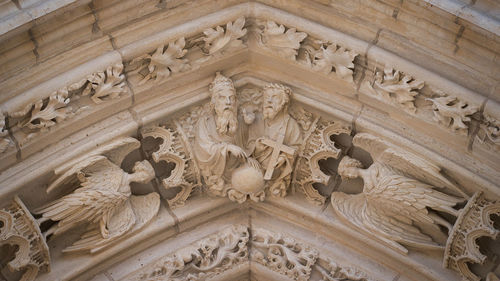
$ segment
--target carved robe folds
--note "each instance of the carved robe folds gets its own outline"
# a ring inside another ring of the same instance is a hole
[[[231,177],[231,173],[238,165],[239,160],[227,150],[229,145],[237,143],[236,137],[232,137],[227,135],[221,135],[217,133],[214,116],[208,116],[206,117],[201,117],[197,124],[194,146],[193,150],[202,174],[208,182],[206,183],[209,185],[223,185],[225,181],[229,181]]]
[[[286,189],[290,182],[290,176],[292,172],[295,152],[302,142],[302,134],[299,125],[288,113],[284,113],[282,117],[277,117],[273,120],[268,120],[262,121],[250,126],[249,135],[249,147],[254,157],[261,165],[265,172],[267,172],[268,167],[274,168],[271,173],[271,185],[270,190],[272,194],[282,196],[286,195]],[[279,155],[276,163],[273,163],[273,153],[276,153],[275,150],[279,150]],[[291,154],[281,150],[281,145],[290,149]]]

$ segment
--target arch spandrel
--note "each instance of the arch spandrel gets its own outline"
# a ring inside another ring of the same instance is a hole
[[[40,227],[44,236],[49,236],[50,269],[40,268],[38,280],[142,280],[146,278],[186,278],[189,274],[203,280],[337,280],[446,280],[485,277],[491,263],[487,260],[483,269],[463,267],[466,261],[482,264],[483,258],[474,251],[475,243],[461,237],[472,230],[494,239],[498,230],[479,213],[498,209],[498,106],[493,95],[484,94],[496,69],[461,58],[439,70],[436,66],[450,58],[444,49],[435,62],[416,61],[423,53],[410,57],[405,52],[387,44],[415,13],[415,9],[433,14],[436,8],[414,3],[357,3],[377,17],[391,9],[392,28],[368,27],[356,34],[353,28],[370,19],[350,18],[341,23],[326,20],[329,11],[336,18],[345,7],[313,1],[301,16],[292,10],[304,3],[289,3],[228,1],[215,4],[198,3],[207,10],[188,13],[190,4],[147,6],[132,26],[123,24],[118,4],[92,3],[90,10],[98,20],[98,34],[108,36],[113,50],[96,48],[87,59],[74,57],[65,62],[58,56],[48,60],[40,48],[38,65],[24,73],[7,72],[3,83],[10,91],[0,106],[3,115],[0,200],[5,206],[17,194],[30,210],[25,219]],[[217,137],[217,115],[209,105],[219,84],[234,87],[237,104],[238,138]],[[87,228],[83,213],[69,232],[61,235],[51,235],[64,230],[62,214],[71,210],[65,198],[86,201],[95,211],[119,205],[106,219],[97,211],[95,219],[104,221],[105,228],[93,222]],[[265,117],[264,95],[269,87],[279,92],[290,91],[290,103],[274,117]],[[68,70],[46,72],[47,79],[14,86],[13,82],[45,65]],[[349,157],[361,161],[356,168],[365,171],[349,180],[336,166]],[[99,193],[95,200],[79,191],[79,184],[120,190],[117,194]],[[202,159],[207,140],[221,149],[222,162]],[[230,159],[241,150],[247,154],[239,165]],[[283,132],[271,125],[274,119],[287,124]],[[246,181],[233,181],[233,170],[238,171]],[[457,81],[456,77],[462,70],[473,75]],[[461,23],[440,26],[449,33]],[[41,207],[57,199],[56,210]],[[457,72],[449,71],[464,62],[468,66]],[[485,87],[473,81],[483,74]],[[262,143],[260,149],[249,144],[251,140]],[[220,72],[226,77],[217,83],[216,72]],[[486,31],[475,31],[482,37],[493,29]],[[115,12],[116,19],[102,17]],[[472,36],[462,29],[466,41]],[[447,22],[447,13],[437,21]],[[281,151],[273,159],[273,149]],[[137,168],[135,162],[147,163]],[[429,47],[429,55],[437,51]]]

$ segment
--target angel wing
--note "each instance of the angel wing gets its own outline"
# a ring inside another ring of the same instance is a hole
[[[160,204],[160,198],[159,194],[154,192],[143,196],[131,196],[121,208],[117,209],[111,218],[108,227],[109,235],[107,238],[103,238],[99,230],[95,225],[90,227],[81,237],[81,239],[77,241],[71,246],[64,249],[63,252],[89,251],[93,253],[100,251],[109,246],[114,242],[118,242],[118,239],[123,239],[139,230],[152,220],[159,210]]]
[[[97,223],[104,218],[109,218],[116,208],[126,201],[131,194],[117,192],[120,187],[124,171],[106,158],[102,156],[97,156],[82,164],[83,168],[77,167],[66,173],[81,173],[76,177],[82,182],[81,186],[71,193],[44,206],[34,211],[33,213],[42,214],[42,219],[48,219],[59,222],[46,233],[59,234],[81,223]],[[71,176],[65,174],[64,180]]]
[[[442,246],[437,244],[428,236],[420,232],[420,230],[412,225],[411,219],[407,218],[403,215],[398,214],[398,211],[404,210],[404,207],[398,203],[395,204],[387,200],[379,198],[371,198],[371,196],[363,193],[359,194],[351,195],[340,192],[333,192],[331,198],[332,205],[336,213],[344,220],[354,225],[369,235],[374,235],[394,248],[406,254],[409,251],[398,243],[420,248],[433,249],[442,249]]]
[[[353,139],[353,145],[362,148],[370,153],[374,161],[386,164],[416,179],[436,187],[448,188],[458,193],[466,199],[470,198],[467,194],[446,178],[441,173],[441,168],[430,162],[414,154],[398,149],[391,144],[377,137],[367,133],[358,133]]]
[[[103,167],[93,166],[97,163],[105,159],[119,167],[124,158],[131,152],[140,146],[140,142],[136,139],[128,137],[121,138],[104,145],[92,152],[91,156],[82,157],[64,165],[55,170],[56,175],[60,175],[53,181],[47,189],[47,193],[51,192],[56,189],[67,184],[81,182],[83,181],[76,176],[81,175],[82,170],[86,169],[97,170]]]

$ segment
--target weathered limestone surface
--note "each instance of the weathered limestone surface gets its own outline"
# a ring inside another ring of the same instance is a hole
[[[500,230],[500,3],[492,0],[329,0],[223,0],[146,0],[0,0],[0,220],[0,279],[10,280],[436,280],[491,280],[500,275],[498,234]]]

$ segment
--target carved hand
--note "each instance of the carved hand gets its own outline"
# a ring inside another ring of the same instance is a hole
[[[229,152],[230,153],[237,157],[246,158],[248,157],[243,149],[238,146],[232,144],[228,144],[228,146],[227,148]]]
[[[247,161],[248,164],[258,170],[262,169],[260,164],[256,159],[252,158],[248,158]]]

